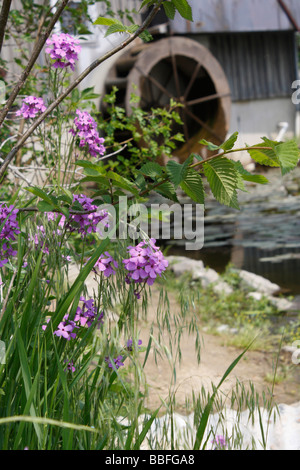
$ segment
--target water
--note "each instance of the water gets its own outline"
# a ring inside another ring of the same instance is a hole
[[[235,210],[221,205],[214,200],[209,198],[206,204],[204,238],[205,236],[204,247],[198,251],[186,251],[183,242],[170,241],[168,254],[180,255],[202,260],[208,266],[221,273],[229,263],[238,268],[246,270],[260,275],[279,285],[284,293],[296,295],[300,293],[300,167],[291,173],[282,177],[278,169],[269,171],[265,174],[269,180],[269,185],[253,185],[249,184],[247,193],[239,193],[240,211]]]

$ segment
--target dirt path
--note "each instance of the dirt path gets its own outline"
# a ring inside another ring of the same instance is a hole
[[[221,336],[215,336],[202,332],[201,359],[198,365],[194,346],[196,337],[186,334],[182,334],[181,343],[182,360],[176,369],[176,402],[178,407],[177,411],[184,412],[186,398],[192,396],[192,392],[200,392],[202,386],[211,391],[211,383],[217,384],[226,370],[242,351],[233,347],[223,346],[224,340]],[[268,398],[270,396],[268,392],[272,385],[264,379],[268,376],[272,376],[276,359],[276,354],[259,351],[249,350],[224,383],[222,389],[225,393],[231,390],[236,384],[236,378],[246,386],[250,381],[255,385],[255,390],[261,394],[263,390]],[[161,398],[166,399],[169,393],[172,376],[172,370],[167,358],[155,361],[154,355],[150,353],[146,364],[145,371],[149,388],[148,405],[151,409],[161,403]],[[300,366],[295,366],[292,374],[288,374],[284,381],[275,385],[274,394],[275,403],[292,404],[300,400]],[[147,321],[140,323],[140,336],[145,345],[148,341],[151,322],[155,323],[158,295],[154,292],[147,319]],[[290,354],[281,353],[279,363],[280,368],[292,365]],[[173,312],[179,308],[172,294],[170,294],[170,311]],[[154,337],[158,330],[154,327]]]

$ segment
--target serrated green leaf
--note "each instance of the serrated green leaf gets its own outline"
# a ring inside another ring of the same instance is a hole
[[[236,169],[241,176],[243,180],[255,183],[262,184],[267,184],[268,180],[265,176],[261,175],[256,175],[251,173],[246,170],[240,161],[238,161],[234,163]]]
[[[148,5],[149,6],[153,5],[155,2],[155,0],[143,0],[142,4],[141,5],[139,10],[141,10],[144,6]]]
[[[153,37],[148,30],[144,30],[139,36],[142,41],[146,42],[146,43],[151,41],[153,38]]]
[[[276,152],[276,147],[275,143],[268,140],[264,138],[264,142],[257,145],[255,145],[255,149],[248,148],[247,151],[253,160],[262,165],[273,167],[278,167],[280,166]],[[271,147],[270,150],[265,147]]]
[[[233,162],[226,158],[222,157],[218,157],[203,165],[204,172],[214,196],[220,203],[239,210],[238,198],[237,200],[238,178]]]
[[[180,15],[187,20],[192,21],[193,21],[192,9],[187,0],[171,0],[172,4],[173,4]]]
[[[121,24],[114,24],[110,26],[109,26],[105,34],[105,38],[106,37],[112,34],[118,33],[127,32],[127,27]]]
[[[283,142],[276,146],[276,153],[281,169],[282,175],[285,175],[296,167],[298,163],[300,154],[299,153],[299,149],[296,141],[292,140],[291,141]]]
[[[171,200],[175,202],[179,202],[175,191],[173,185],[169,182],[165,182],[153,190],[164,197]]]
[[[187,196],[188,196],[194,201],[200,204],[204,204],[205,196],[202,179],[199,173],[192,169],[188,169],[187,173],[184,179],[185,180],[181,182],[180,186]]]
[[[221,146],[220,144],[220,148],[224,150],[225,151],[231,150],[233,148],[236,141],[238,137],[238,132],[234,132]]]
[[[98,25],[109,26],[117,24],[119,25],[123,25],[121,21],[117,19],[114,18],[98,17],[96,21],[92,24],[94,25]]]
[[[188,167],[192,158],[192,156],[191,156],[182,164],[181,164],[173,160],[168,161],[166,168],[167,175],[168,175],[170,180],[174,185],[176,189],[183,180],[184,180],[187,173]]]
[[[176,9],[174,5],[171,1],[165,1],[163,4],[163,5],[165,12],[166,16],[170,19],[173,20],[175,16],[176,10]]]
[[[141,167],[140,171],[143,175],[148,176],[152,178],[156,178],[163,175],[163,170],[161,166],[157,163],[153,162],[148,162]]]
[[[115,186],[119,187],[124,190],[128,191],[137,196],[139,195],[139,192],[136,188],[133,183],[120,175],[112,171],[107,172],[107,177],[112,180],[112,185]]]
[[[207,139],[202,139],[199,143],[202,145],[206,146],[210,151],[215,151],[220,149],[220,146],[218,146],[214,144],[213,143],[206,140]]]

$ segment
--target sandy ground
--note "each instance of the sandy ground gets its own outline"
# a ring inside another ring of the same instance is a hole
[[[195,336],[187,334],[182,334],[180,346],[182,355],[180,363],[177,362],[175,386],[170,389],[176,392],[176,404],[178,412],[191,411],[185,408],[186,399],[191,397],[193,392],[197,394],[203,386],[211,391],[211,383],[218,384],[224,373],[230,365],[243,351],[232,347],[224,346],[224,337],[211,335],[201,331],[201,356],[200,363],[198,363],[195,348]],[[230,374],[222,386],[222,390],[226,395],[236,384],[236,378],[247,387],[250,380],[254,385],[256,390],[260,395],[264,392],[267,398],[270,398],[271,383],[265,380],[267,376],[273,376],[274,367],[276,362],[277,353],[249,350]],[[151,409],[161,404],[161,399],[165,400],[169,397],[170,385],[172,381],[172,368],[167,358],[157,359],[150,352],[145,368],[145,372],[149,388],[148,405]],[[276,404],[292,404],[300,400],[300,365],[293,366],[290,354],[281,352],[278,370],[290,370],[285,380],[275,385],[273,397]],[[144,345],[148,343],[151,323],[154,327],[154,338],[158,331],[156,321],[156,313],[158,301],[158,293],[154,292],[147,317],[147,321],[140,322],[140,336]],[[175,310],[180,311],[173,294],[169,294],[170,310],[173,314]]]

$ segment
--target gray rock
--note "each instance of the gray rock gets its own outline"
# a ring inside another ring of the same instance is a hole
[[[229,295],[233,293],[233,289],[229,284],[224,281],[217,281],[213,288],[216,293],[225,294],[225,295]]]
[[[205,269],[203,262],[200,260],[194,260],[186,257],[176,256],[168,256],[167,259],[169,262],[169,266],[170,268],[174,273],[176,277],[180,277],[182,275],[187,272],[191,273],[199,271],[200,272],[204,271]]]
[[[280,291],[280,286],[270,281],[259,275],[243,270],[239,270],[241,271],[238,271],[240,277],[248,286],[252,287],[258,292],[266,294],[271,295],[279,291]]]

